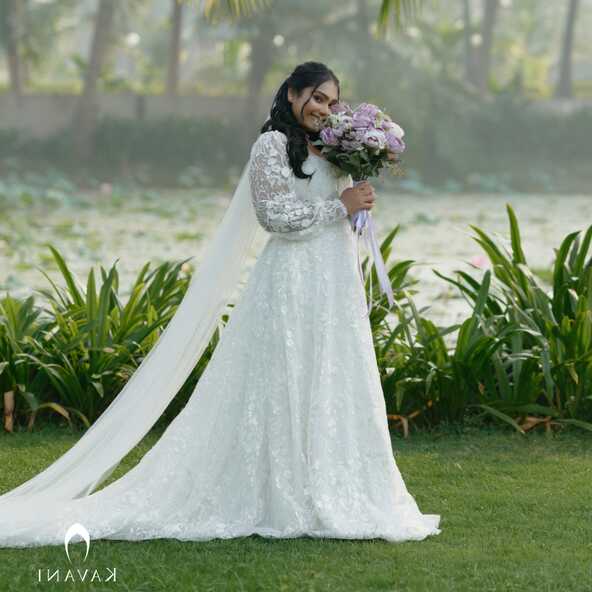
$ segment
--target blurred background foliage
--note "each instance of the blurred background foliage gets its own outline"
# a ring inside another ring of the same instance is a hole
[[[199,186],[199,171],[207,171],[202,184],[221,185],[233,179],[242,167],[278,86],[296,64],[311,59],[327,62],[342,81],[342,97],[351,103],[366,101],[380,104],[405,128],[409,147],[404,159],[411,191],[415,187],[465,191],[586,192],[591,181],[587,140],[592,130],[592,41],[586,33],[592,25],[592,0],[568,0],[546,4],[535,0],[346,0],[336,3],[325,0],[243,0],[239,2],[176,0],[4,0],[0,5],[0,41],[4,48],[4,68],[0,71],[1,105],[12,105],[9,116],[0,119],[0,169],[56,167],[81,181],[90,174],[113,178],[123,176],[142,182],[142,166],[151,168],[150,184],[175,186],[192,171]],[[64,124],[46,134],[23,122],[15,126],[15,105],[45,96],[48,102],[59,96],[75,100],[63,102]],[[123,114],[110,105],[117,96],[150,98],[167,97],[166,108],[153,111],[137,100],[135,112]],[[223,114],[213,115],[199,108],[206,98],[219,98]]]

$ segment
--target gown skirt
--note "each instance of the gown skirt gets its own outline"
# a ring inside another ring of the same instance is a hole
[[[166,538],[196,541],[257,535],[281,538],[307,537],[350,539],[381,539],[394,542],[422,539],[440,533],[438,514],[422,514],[405,485],[394,458],[364,292],[357,266],[356,241],[347,218],[324,225],[323,231],[304,240],[288,240],[277,233],[271,235],[258,258],[214,352],[189,401],[139,463],[119,479],[88,496],[48,506],[44,515],[11,523],[10,499],[0,507],[0,546],[63,545],[65,532],[76,521],[86,527],[92,539],[136,540]]]

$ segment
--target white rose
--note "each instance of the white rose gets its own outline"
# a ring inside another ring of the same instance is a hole
[[[405,133],[403,129],[397,124],[391,121],[386,125],[386,129],[398,139],[402,139]]]

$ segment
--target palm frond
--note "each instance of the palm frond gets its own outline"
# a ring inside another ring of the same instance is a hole
[[[273,4],[273,0],[204,0],[203,5],[203,13],[206,20],[213,22],[222,18],[239,18],[252,15],[260,10],[268,8]]]
[[[404,18],[407,22],[415,19],[420,11],[423,4],[423,0],[382,0],[377,20],[378,33],[382,36],[386,35],[391,15],[394,16],[395,24],[398,31],[401,27],[403,22],[401,17],[404,13]]]

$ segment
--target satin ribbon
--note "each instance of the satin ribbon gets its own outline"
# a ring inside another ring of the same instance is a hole
[[[369,210],[362,209],[357,211],[352,218],[352,230],[356,233],[357,263],[363,287],[365,288],[366,281],[360,262],[360,252],[359,248],[360,238],[363,235],[368,250],[372,256],[382,293],[386,295],[390,306],[392,307],[394,303],[394,297],[389,279],[378,243],[376,236],[376,229],[374,221]],[[368,309],[366,317],[370,314],[372,306],[372,280],[371,265],[368,265],[370,276],[370,299],[367,303]]]

